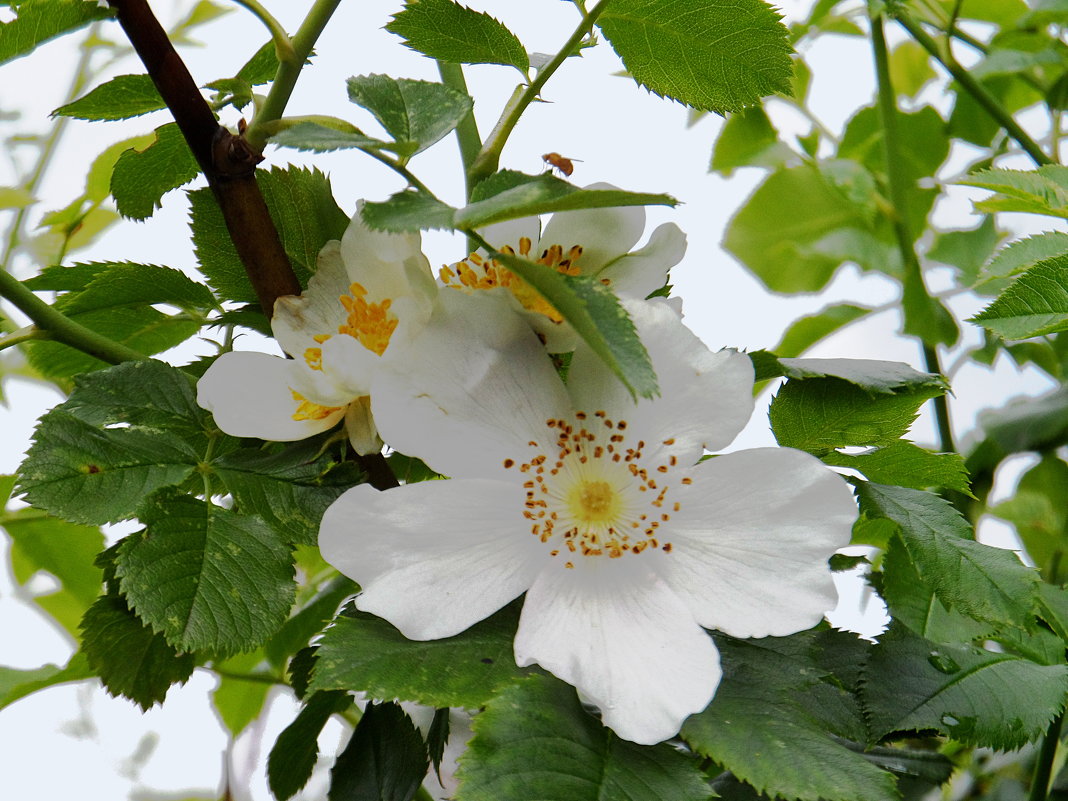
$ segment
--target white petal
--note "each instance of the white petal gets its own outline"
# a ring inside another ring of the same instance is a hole
[[[710,637],[697,625],[683,603],[637,559],[628,564],[627,557],[591,567],[581,562],[571,571],[555,563],[540,574],[527,594],[514,646],[518,665],[538,664],[573,686],[602,709],[604,723],[625,739],[644,744],[655,744],[676,734],[686,717],[705,708],[713,696],[721,675],[717,651]]]
[[[371,230],[362,220],[360,208],[353,216],[341,242],[341,253],[347,268],[350,283],[359,282],[367,290],[369,299],[378,302],[386,298],[395,298],[415,295],[427,303],[431,302],[437,290],[430,269],[429,263],[421,251],[421,242],[419,234],[395,234]]]
[[[211,411],[219,428],[230,436],[251,437],[275,441],[292,441],[302,439],[334,427],[346,413],[343,405],[319,420],[294,420],[293,416],[300,404],[293,396],[293,385],[299,386],[302,376],[298,362],[266,354],[250,352],[232,352],[222,354],[197,383],[197,402],[204,408]]]
[[[643,248],[625,255],[611,263],[601,270],[597,277],[610,280],[612,290],[618,294],[644,299],[651,293],[665,285],[669,269],[681,261],[686,251],[686,235],[675,223],[664,223],[654,230],[648,242]]]
[[[525,497],[521,487],[501,482],[448,480],[423,482],[380,492],[362,484],[342,494],[326,511],[320,529],[319,543],[324,559],[363,587],[356,606],[387,619],[409,639],[424,640],[453,636],[499,609],[524,591],[549,557],[544,545],[531,534],[521,513]]]
[[[836,593],[827,561],[835,550],[848,544],[858,509],[844,480],[813,456],[788,448],[763,448],[719,456],[692,469],[693,484],[680,496],[681,510],[671,515],[670,529],[665,528],[661,539],[672,542],[673,551],[657,564],[667,583],[686,600],[699,623],[738,637],[781,636],[812,627],[835,605]]]
[[[358,454],[363,455],[380,452],[383,446],[383,442],[379,435],[372,416],[369,396],[365,395],[357,398],[348,405],[345,415],[345,428],[352,446]]]
[[[493,247],[498,250],[506,246],[512,247],[518,255],[520,239],[525,237],[531,240],[532,250],[536,251],[539,244],[541,224],[538,217],[527,217],[493,224],[479,230],[480,235]],[[540,251],[533,254],[535,259],[540,255]]]
[[[554,244],[561,245],[565,253],[574,245],[582,245],[583,253],[578,263],[584,275],[596,274],[607,264],[622,255],[628,253],[641,237],[644,231],[646,215],[644,208],[639,206],[625,207],[599,208],[557,212],[549,220],[542,235],[540,248],[544,249]],[[617,189],[609,184],[599,183],[585,187],[589,189]]]
[[[343,294],[347,294],[350,283],[340,251],[340,244],[335,240],[326,244],[320,253],[317,262],[317,269],[310,279],[307,289],[299,296],[289,295],[276,299],[271,325],[274,335],[285,351],[296,359],[303,359],[307,349],[318,347],[314,337],[320,335],[336,335],[340,324],[345,321],[346,313],[339,299]]]
[[[468,294],[450,289],[442,292],[434,317],[402,358],[378,371],[371,395],[374,417],[385,442],[404,453],[421,458],[435,470],[446,475],[468,478],[500,476],[505,458],[520,461],[529,452],[528,441],[555,441],[545,423],[569,410],[566,393],[535,335],[504,299],[488,292]]]
[[[660,389],[660,396],[653,400],[642,400],[635,404],[627,390],[603,362],[584,344],[577,348],[569,371],[568,387],[576,408],[584,410],[603,409],[616,419],[626,419],[632,431],[641,432],[648,443],[659,443],[672,438],[675,442],[672,447],[683,461],[697,459],[703,448],[718,450],[729,444],[748,421],[753,409],[753,368],[748,356],[729,350],[712,352],[680,320],[676,311],[667,302],[652,300],[623,302],[652,361]]]

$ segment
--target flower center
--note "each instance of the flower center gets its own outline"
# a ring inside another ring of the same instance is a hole
[[[580,411],[571,419],[550,419],[545,422],[554,445],[548,449],[534,440],[527,444],[534,454],[525,459],[505,459],[504,469],[515,469],[524,476],[525,497],[523,515],[530,523],[531,533],[549,546],[552,557],[565,556],[565,567],[574,568],[573,557],[597,557],[619,558],[628,553],[638,555],[651,548],[670,554],[673,545],[664,539],[663,527],[681,507],[680,502],[667,500],[676,485],[692,483],[687,471],[677,464],[677,456],[660,452],[658,457],[646,456],[646,442],[629,436],[627,420],[612,421],[602,410],[590,415]],[[668,439],[662,445],[671,446],[675,440]]]
[[[453,265],[442,267],[438,274],[444,285],[455,289],[484,290],[500,287],[508,288],[525,309],[542,314],[557,324],[563,321],[562,315],[532,287],[496,260],[485,258],[473,252],[468,258]],[[581,245],[574,245],[565,252],[561,245],[555,244],[545,249],[535,262],[567,275],[579,275],[581,270],[577,263],[582,253]],[[530,258],[532,243],[528,237],[522,237],[519,242],[518,254],[525,258]],[[517,251],[510,246],[503,246],[501,252],[515,256]]]
[[[393,300],[387,298],[379,303],[369,303],[366,299],[367,290],[360,284],[355,282],[350,285],[349,294],[341,295],[338,299],[346,311],[346,321],[338,327],[337,333],[351,336],[359,341],[364,347],[380,356],[384,353],[399,322],[398,318],[389,312]],[[322,370],[322,348],[307,348],[303,354],[308,365],[314,370]],[[331,338],[333,334],[315,335],[314,340],[320,344]]]
[[[345,407],[331,407],[320,405],[308,400],[302,395],[296,391],[291,389],[291,393],[294,401],[298,403],[296,410],[292,415],[292,419],[296,421],[313,420],[322,420]]]

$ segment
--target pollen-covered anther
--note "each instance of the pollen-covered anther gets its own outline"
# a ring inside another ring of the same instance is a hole
[[[357,282],[350,284],[349,294],[339,296],[339,300],[346,312],[346,321],[338,327],[338,333],[354,337],[365,347],[378,355],[382,355],[388,347],[390,339],[399,322],[398,318],[390,312],[392,301],[389,297],[376,303],[366,301],[367,290]]]

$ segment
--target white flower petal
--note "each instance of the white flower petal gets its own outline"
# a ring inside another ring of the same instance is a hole
[[[545,420],[561,416],[568,408],[566,393],[537,338],[504,299],[483,291],[471,295],[451,290],[442,293],[434,316],[411,347],[407,356],[377,373],[372,393],[373,413],[381,435],[393,448],[425,460],[434,470],[455,477],[497,477],[505,459],[518,459],[528,451],[527,442],[551,436]]]
[[[643,299],[666,283],[669,269],[681,261],[686,252],[687,242],[685,233],[674,223],[664,223],[655,229],[646,245],[640,249],[627,254],[609,264],[598,273],[598,277],[611,280],[611,289],[618,294]]]
[[[720,456],[692,468],[693,484],[680,496],[681,509],[671,515],[670,527],[662,537],[672,542],[672,552],[656,564],[667,582],[688,604],[700,624],[739,637],[781,636],[812,627],[835,605],[836,594],[827,560],[839,548],[848,544],[857,509],[846,482],[814,457],[794,449],[764,447]]]
[[[543,232],[540,246],[542,250],[554,244],[561,245],[565,253],[574,245],[582,245],[583,251],[578,263],[583,275],[597,274],[605,265],[626,253],[636,244],[643,234],[646,216],[644,208],[640,206],[586,209],[558,212],[552,215]],[[617,189],[609,184],[599,183],[585,187],[589,189]]]
[[[376,302],[386,298],[406,297],[414,295],[429,303],[437,291],[430,269],[429,263],[421,251],[421,242],[419,234],[395,234],[372,230],[362,220],[359,208],[352,218],[341,241],[340,251],[347,268],[350,283],[358,282],[367,290],[369,298]]]
[[[250,352],[229,352],[220,356],[197,383],[197,403],[212,413],[219,428],[230,436],[251,437],[275,441],[292,441],[302,439],[334,427],[346,413],[343,406],[327,413],[320,419],[296,420],[292,418],[301,402],[293,398],[293,388],[303,377],[297,362],[266,354]]]
[[[602,709],[604,723],[625,739],[651,745],[676,735],[686,717],[705,708],[713,696],[720,679],[718,653],[710,637],[695,622],[683,603],[649,570],[624,558],[608,564],[578,564],[572,571],[555,564],[538,576],[526,597],[514,646],[517,663],[522,666],[536,663],[572,685]]]
[[[526,217],[493,224],[478,230],[485,241],[497,250],[507,246],[512,247],[518,255],[520,248],[520,239],[525,237],[531,240],[532,250],[536,251],[540,240],[540,232],[541,226],[539,217]],[[540,251],[532,254],[535,259],[540,255]]]
[[[348,405],[345,415],[345,428],[352,446],[358,454],[363,455],[380,452],[383,446],[383,442],[379,435],[371,413],[370,396],[365,395],[357,398]]]
[[[576,408],[589,411],[603,409],[616,419],[626,419],[632,430],[641,431],[649,444],[674,439],[673,447],[682,459],[697,460],[702,447],[717,451],[728,445],[748,421],[753,409],[753,368],[748,356],[729,350],[712,352],[680,320],[676,311],[667,302],[652,300],[623,302],[650,357],[659,382],[660,398],[635,403],[626,389],[599,357],[583,344],[577,348],[570,367],[568,387]]]
[[[317,347],[316,335],[336,335],[338,327],[345,319],[345,311],[339,298],[348,292],[350,282],[340,251],[340,244],[334,240],[326,244],[320,252],[317,263],[317,269],[310,279],[307,289],[300,296],[292,295],[283,296],[276,300],[271,325],[275,337],[286,352],[297,359],[303,359],[307,349]]]
[[[521,487],[501,482],[448,480],[423,482],[379,492],[364,484],[345,492],[327,509],[320,528],[319,545],[325,560],[361,585],[362,592],[357,599],[358,608],[384,617],[410,639],[423,640],[453,636],[483,619],[522,593],[549,557],[542,543],[530,535],[522,514],[524,495]]]

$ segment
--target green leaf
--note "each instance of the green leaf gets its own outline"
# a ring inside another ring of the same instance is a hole
[[[332,715],[343,712],[351,706],[353,699],[351,695],[342,691],[331,691],[314,693],[291,724],[280,733],[268,756],[267,767],[268,784],[273,795],[279,801],[285,801],[300,791],[311,777],[318,755],[318,736]]]
[[[889,55],[890,83],[898,94],[911,98],[915,97],[928,82],[936,78],[936,74],[930,63],[929,54],[916,42],[910,39],[897,45]]]
[[[629,318],[615,294],[593,276],[569,276],[517,256],[496,252],[492,256],[529,284],[559,312],[598,356],[606,363],[635,397],[651,398],[658,394],[657,380],[649,358]]]
[[[1047,232],[1015,241],[1002,248],[979,274],[979,280],[983,281],[1010,277],[1021,273],[1040,262],[1056,257],[1068,255],[1068,233],[1056,231]]]
[[[165,108],[166,104],[160,96],[151,78],[147,74],[118,75],[78,99],[55,110],[52,114],[94,121],[127,119]]]
[[[358,467],[351,461],[342,462],[329,453],[322,453],[323,443],[321,437],[289,445],[277,452],[254,448],[245,448],[225,453],[212,463],[213,472],[220,479],[239,507],[253,511],[274,529],[279,539],[293,543],[316,545],[319,525],[326,508],[345,490],[360,482],[362,475]]]
[[[270,682],[238,678],[220,673],[218,686],[211,692],[212,704],[218,716],[233,738],[238,737],[245,728],[260,715],[272,686]],[[221,662],[216,662],[214,666],[221,671],[231,671],[239,673],[250,673],[263,659],[262,651],[256,651],[249,654],[242,654]]]
[[[128,263],[108,265],[79,292],[66,297],[57,305],[66,315],[130,305],[169,304],[187,310],[208,311],[218,305],[208,287],[194,281],[179,270],[160,266]]]
[[[289,550],[259,518],[245,516],[170,490],[152,496],[141,506],[138,516],[148,529],[126,539],[118,554],[117,571],[123,593],[141,618],[166,638],[167,642],[183,650],[205,650],[219,655],[249,650],[261,644],[283,624],[294,597],[292,557]]]
[[[670,196],[663,194],[637,193],[614,189],[581,189],[548,173],[544,173],[460,209],[455,213],[454,226],[461,229],[474,229],[507,220],[553,212],[580,209],[633,206],[658,205],[676,206],[678,202]],[[507,178],[514,180],[514,174]]]
[[[1060,255],[1041,262],[1026,271],[992,303],[981,312],[970,319],[1006,339],[1024,339],[1068,330],[1068,255]]]
[[[123,153],[115,164],[110,186],[118,210],[125,217],[140,220],[150,217],[156,209],[161,207],[161,200],[164,194],[189,182],[198,176],[201,170],[176,123],[169,123],[155,129],[156,140],[148,148],[141,150],[133,148]]]
[[[37,201],[32,194],[26,189],[21,187],[14,187],[0,186],[0,209],[22,209],[30,206]]]
[[[856,672],[866,658],[869,645],[844,632],[805,632],[791,637],[741,640],[717,636],[724,676],[709,708],[687,719],[681,735],[697,752],[709,757],[763,794],[806,801],[890,801],[897,798],[894,779],[832,736],[866,738],[863,716],[852,694],[856,681]],[[849,667],[846,674],[835,663]]]
[[[982,621],[1009,628],[1023,628],[1029,625],[1036,606],[1038,577],[1036,571],[1023,565],[1012,551],[984,545],[974,540],[969,526],[957,510],[943,499],[928,492],[858,481],[856,487],[862,514],[869,518],[887,518],[898,525],[900,535],[923,581],[946,607]]]
[[[771,351],[781,357],[797,357],[823,339],[871,312],[871,308],[847,304],[830,304],[814,314],[801,317],[794,321],[784,333],[780,341]]]
[[[445,639],[426,641],[409,641],[388,622],[366,613],[352,611],[344,612],[326,632],[320,645],[310,690],[361,689],[371,697],[410,700],[436,707],[479,708],[504,687],[516,681],[528,672],[515,666],[512,644],[518,620],[519,604],[513,603],[458,635]]]
[[[348,78],[348,93],[351,101],[369,110],[398,145],[398,154],[403,161],[431,146],[453,130],[472,108],[472,99],[465,94],[439,83],[406,79],[395,79],[385,75],[374,74]]]
[[[957,268],[960,272],[959,280],[962,285],[975,284],[982,267],[989,259],[1001,238],[1001,234],[997,229],[993,216],[987,215],[977,227],[967,230],[957,230],[938,233],[933,245],[927,254],[928,258]]]
[[[634,79],[653,92],[699,109],[717,112],[736,111],[757,103],[762,96],[789,91],[792,72],[788,29],[781,23],[779,14],[759,0],[735,0],[725,3],[709,0],[616,0],[596,21]]]
[[[1022,476],[1012,497],[993,507],[991,513],[1013,524],[1032,561],[1046,575],[1055,576],[1068,553],[1068,513],[1063,500],[1068,496],[1068,465],[1053,454],[1045,454],[1040,462]]]
[[[63,668],[50,664],[35,669],[23,670],[0,666],[0,710],[20,699],[33,693],[60,684],[92,678],[96,674],[90,669],[83,652],[73,655],[67,665]]]
[[[582,709],[574,690],[568,685],[547,675],[532,675],[492,697],[473,723],[475,735],[460,760],[458,801],[629,801],[633,799],[670,799],[674,801],[705,801],[713,796],[695,760],[665,744],[644,748],[616,737]]]
[[[870,480],[879,483],[918,489],[939,488],[951,489],[971,496],[968,477],[963,458],[959,453],[933,453],[910,442],[899,440],[885,447],[873,449],[863,453],[852,454],[834,453],[822,458],[825,463],[857,470]]]
[[[257,177],[272,219],[302,287],[306,286],[310,275],[314,273],[319,252],[328,241],[341,239],[350,220],[334,201],[329,178],[317,169],[298,168],[276,169],[258,171]],[[210,190],[206,188],[190,192],[193,242],[200,267],[208,282],[222,298],[242,302],[259,303],[234,246],[217,203]]]
[[[240,69],[235,77],[247,82],[252,86],[266,84],[274,79],[278,68],[277,51],[273,41],[269,41],[258,49]]]
[[[1068,436],[1068,389],[1061,387],[1038,397],[1015,398],[999,409],[987,410],[980,415],[979,420],[984,438],[969,455],[966,463],[973,476],[982,471],[992,471],[1005,456],[1025,451],[1042,450],[1065,443]]]
[[[779,445],[804,450],[821,457],[838,448],[853,446],[889,446],[905,434],[917,417],[919,406],[942,390],[934,388],[919,388],[906,390],[893,394],[874,394],[844,380],[836,378],[787,381],[772,400],[769,412],[772,427]]]
[[[429,766],[429,759],[421,736],[409,717],[396,703],[389,702],[380,704],[369,703],[343,752],[339,755],[331,772],[331,783],[327,801],[410,801],[418,791]]]
[[[986,212],[1011,211],[1038,214],[1068,219],[1068,167],[1057,165],[1046,165],[1030,171],[1011,170],[998,168],[981,171],[959,182],[964,185],[979,187],[995,192],[994,196],[985,200],[975,202],[975,209]]]
[[[928,391],[939,394],[946,389],[945,380],[936,374],[920,372],[902,362],[861,359],[776,358],[775,362],[778,369],[777,374],[793,379],[838,378],[873,394],[893,394],[903,391]],[[769,366],[764,365],[765,372]]]
[[[729,116],[716,141],[709,169],[730,178],[736,168],[750,166],[775,168],[782,167],[794,155],[792,150],[780,140],[777,132],[763,108],[756,106]]]
[[[481,64],[485,63],[515,66],[525,77],[530,65],[527,53],[519,39],[500,22],[486,13],[477,12],[450,0],[407,0],[404,9],[393,17],[386,29],[404,39],[407,46],[433,59],[453,63]]]
[[[100,678],[110,695],[127,697],[146,711],[155,703],[162,703],[171,684],[184,683],[191,675],[195,665],[193,654],[181,654],[168,644],[161,634],[155,633],[133,614],[121,598],[103,595],[87,612],[82,624],[83,638],[82,649],[92,669]]]
[[[348,126],[344,129],[307,121],[286,128],[271,136],[270,141],[273,145],[290,147],[301,150],[320,152],[327,152],[341,149],[356,148],[368,151],[375,151],[383,149],[392,149],[390,143],[364,135],[361,131],[353,126]]]
[[[30,53],[39,45],[58,36],[77,30],[92,22],[110,18],[113,14],[112,10],[84,0],[34,0],[13,6],[17,16],[14,20],[0,24],[0,64]]]
[[[357,585],[343,576],[336,576],[305,606],[287,620],[265,645],[264,650],[269,661],[276,666],[282,666],[288,658],[307,646],[311,638],[320,633],[333,618],[344,600],[354,594],[358,589]]]
[[[881,737],[897,732],[936,731],[968,744],[1007,750],[1018,748],[1042,734],[1052,718],[1062,709],[1068,687],[1068,665],[1044,666],[1003,653],[994,653],[967,645],[935,644],[894,625],[880,639],[864,669],[863,697],[874,736]]]
[[[362,218],[371,229],[400,233],[437,229],[452,230],[454,226],[454,216],[457,210],[436,198],[414,189],[397,192],[384,202],[365,202],[362,208]]]

